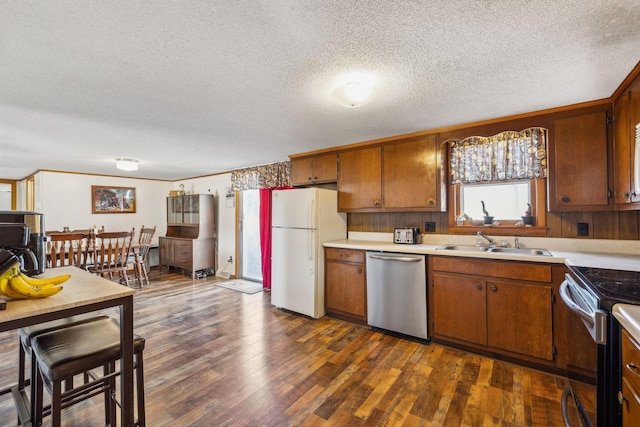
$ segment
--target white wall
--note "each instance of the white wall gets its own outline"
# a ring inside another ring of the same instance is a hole
[[[228,267],[226,271],[236,274],[235,270],[236,266],[236,214],[235,203],[233,207],[227,207],[225,197],[227,189],[231,187],[231,173],[216,175],[175,182],[172,189],[180,190],[180,184],[184,184],[184,191],[188,194],[213,194],[215,199],[216,211],[216,232],[218,245],[217,252],[217,265],[219,269],[227,265],[226,261],[231,255],[234,260],[233,264]]]
[[[157,243],[158,237],[166,234],[166,197],[172,188],[172,182],[103,176],[52,172],[39,172],[35,180],[35,210],[45,215],[45,230],[61,230],[65,227],[72,229],[87,229],[96,226],[100,229],[103,225],[106,231],[123,230],[129,230],[134,226],[137,235],[141,226],[158,226],[153,241]],[[123,187],[134,187],[136,191],[136,213],[120,213],[92,214],[91,185],[97,185]]]
[[[158,237],[166,235],[166,198],[171,190],[180,190],[180,184],[184,184],[184,189],[187,194],[213,194],[215,199],[217,248],[217,266],[226,265],[226,261],[230,255],[235,259],[236,244],[235,207],[226,207],[225,197],[227,189],[231,187],[231,174],[229,173],[173,182],[106,176],[56,172],[39,172],[34,177],[34,210],[45,215],[45,230],[61,230],[65,227],[72,229],[84,229],[96,226],[100,227],[104,226],[106,230],[124,230],[135,226],[136,236],[141,226],[158,226],[154,242],[158,243]],[[136,213],[92,214],[91,203],[91,185],[98,185],[124,187],[135,187],[137,200]],[[20,201],[18,208],[24,210],[24,196],[26,181],[18,182]],[[227,270],[235,274],[235,261]]]

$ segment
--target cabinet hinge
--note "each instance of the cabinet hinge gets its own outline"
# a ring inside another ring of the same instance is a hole
[[[552,346],[552,354],[554,358],[555,358],[555,357],[557,353],[557,348],[555,344],[553,345]]]
[[[607,195],[608,199],[612,199],[613,197],[613,191],[609,189],[607,191]]]
[[[612,116],[611,116],[607,114],[606,117],[606,125],[610,125],[613,121],[613,120]]]
[[[556,302],[555,294],[552,293],[551,296],[551,300],[552,304],[555,304]]]

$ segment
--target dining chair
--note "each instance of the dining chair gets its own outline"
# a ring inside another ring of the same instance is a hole
[[[136,278],[141,288],[145,283],[149,284],[146,267],[146,261],[151,247],[151,243],[156,230],[156,225],[152,228],[143,225],[140,230],[138,242],[134,249],[134,265]]]
[[[86,268],[87,257],[89,248],[89,233],[52,233],[48,235],[46,256],[47,264],[47,268],[53,268],[65,266],[75,266],[81,268]]]
[[[129,258],[132,252],[132,242],[136,231],[133,227],[130,232],[125,231],[121,232],[105,232],[94,235],[92,246],[93,250],[92,265],[87,266],[88,271],[103,277],[107,277],[112,281],[114,273],[118,273],[120,278],[120,283],[129,286],[127,271],[129,263]]]

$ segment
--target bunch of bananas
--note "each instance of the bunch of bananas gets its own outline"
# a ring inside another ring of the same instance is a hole
[[[59,285],[69,279],[71,275],[63,275],[51,278],[43,279],[34,278],[27,276],[20,271],[20,264],[18,260],[0,275],[0,294],[13,299],[38,298],[42,298],[50,296],[59,292],[64,288]]]

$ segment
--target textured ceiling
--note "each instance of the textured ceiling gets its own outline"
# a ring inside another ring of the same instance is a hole
[[[126,176],[173,180],[222,172],[249,166],[286,160],[288,155],[423,130],[610,97],[640,59],[640,0],[422,0],[230,0],[226,1],[200,0],[0,0],[0,178],[21,179],[40,169],[117,175],[115,157],[139,158],[140,169]],[[342,73],[364,71],[376,78],[376,98],[366,106],[349,110],[333,102],[329,95]]]

